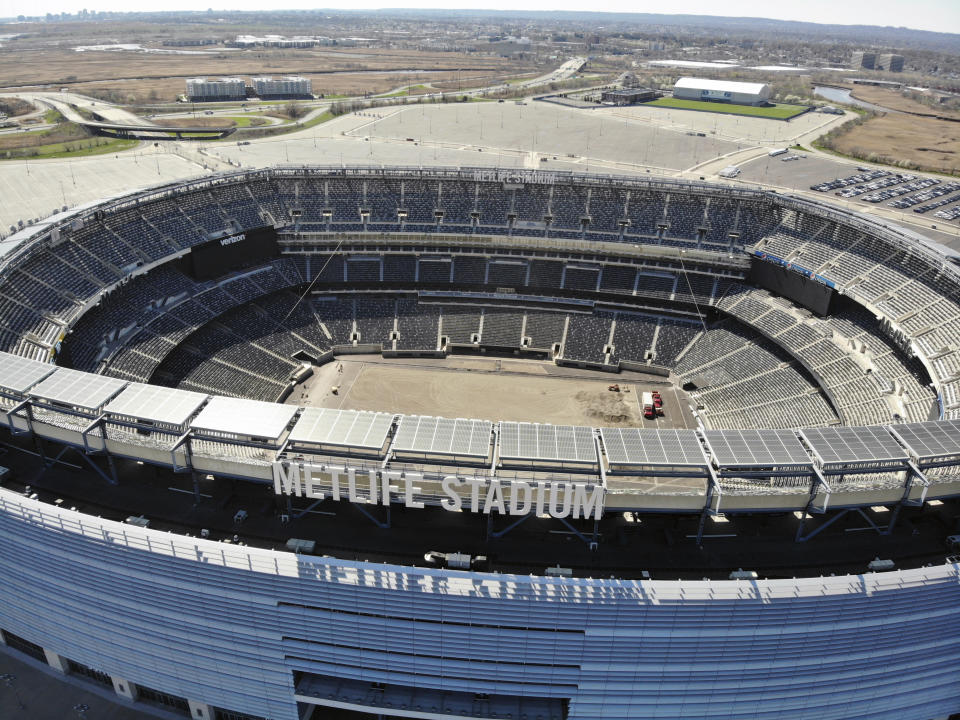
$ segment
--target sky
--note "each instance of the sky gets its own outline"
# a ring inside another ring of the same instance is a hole
[[[960,0],[829,0],[804,0],[800,2],[771,2],[767,0],[614,0],[598,0],[588,3],[581,0],[432,0],[335,0],[331,3],[305,0],[142,0],[89,0],[85,2],[74,0],[0,0],[0,16],[41,15],[46,13],[75,12],[83,8],[102,11],[159,10],[193,10],[210,7],[215,10],[310,9],[321,7],[352,9],[376,9],[388,7],[466,9],[481,7],[485,9],[576,10],[697,14],[768,18],[822,23],[900,26],[933,31],[960,33]]]

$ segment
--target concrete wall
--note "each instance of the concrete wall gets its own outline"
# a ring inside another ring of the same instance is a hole
[[[296,718],[291,671],[302,670],[341,678],[471,692],[568,698],[573,719],[678,718],[935,718],[960,708],[960,565],[854,576],[768,581],[637,581],[544,578],[376,565],[227,545],[119,524],[48,505],[0,489],[0,626],[55,652],[134,683],[188,698],[197,706],[208,705],[284,720]]]

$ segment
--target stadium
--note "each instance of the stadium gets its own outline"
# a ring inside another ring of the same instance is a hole
[[[960,272],[953,252],[912,231],[861,214],[773,191],[675,180],[500,169],[278,166],[153,187],[54,215],[0,241],[0,400],[4,477],[0,493],[0,640],[39,662],[141,705],[203,720],[295,720],[337,711],[348,717],[564,719],[625,718],[943,718],[960,708],[960,561],[956,558],[960,482]]]

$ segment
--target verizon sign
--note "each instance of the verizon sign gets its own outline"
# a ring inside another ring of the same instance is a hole
[[[591,518],[599,520],[603,515],[605,491],[601,485],[560,481],[526,481],[450,475],[435,479],[425,479],[422,473],[384,470],[360,470],[344,466],[317,465],[308,463],[291,463],[276,461],[272,466],[275,493],[318,500],[330,499],[360,504],[387,505],[396,502],[411,508],[423,508],[427,502],[437,503],[446,510],[521,516],[532,513],[559,518]],[[438,492],[431,492],[427,486],[435,487]]]

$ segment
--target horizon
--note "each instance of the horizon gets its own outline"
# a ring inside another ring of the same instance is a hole
[[[811,0],[800,9],[792,5],[772,14],[769,4],[760,0],[730,0],[725,6],[730,12],[718,14],[716,5],[708,0],[682,0],[666,11],[661,7],[629,4],[624,0],[607,0],[602,6],[589,9],[573,6],[572,0],[533,0],[524,7],[498,0],[486,8],[475,7],[473,2],[456,3],[443,7],[402,0],[393,4],[379,0],[358,0],[349,7],[317,7],[304,0],[290,0],[281,8],[265,8],[256,6],[253,0],[232,0],[230,7],[208,6],[207,10],[216,13],[243,12],[326,11],[349,12],[384,12],[406,10],[446,12],[450,11],[591,13],[703,17],[749,20],[768,20],[826,25],[876,27],[960,35],[960,12],[951,0],[926,0],[910,8],[909,25],[904,25],[903,3],[854,0],[839,8],[826,0]],[[158,6],[141,6],[132,11],[124,0],[107,0],[103,2],[86,4],[60,0],[39,0],[26,7],[7,0],[0,0],[0,16],[13,20],[18,17],[41,18],[48,14],[58,15],[65,12],[74,15],[85,9],[97,12],[138,13],[171,12],[207,12],[197,9],[196,5],[178,0]]]

